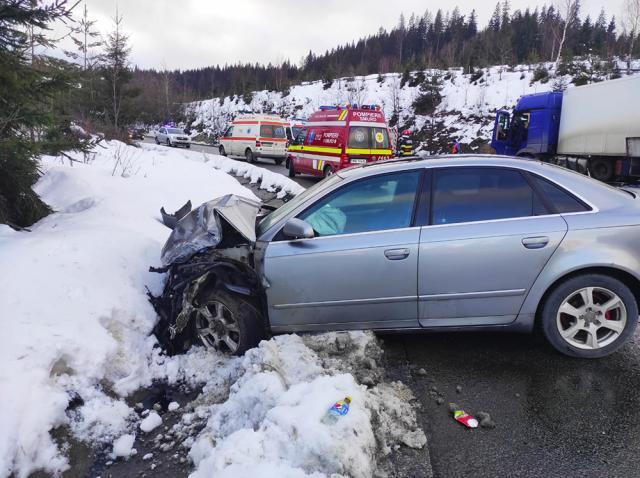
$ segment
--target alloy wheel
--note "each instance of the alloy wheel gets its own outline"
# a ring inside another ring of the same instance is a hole
[[[627,311],[622,299],[615,293],[603,287],[584,287],[570,294],[562,303],[558,310],[556,318],[556,325],[561,336],[568,344],[579,349],[592,350],[602,348],[616,341],[623,331],[627,322]]]
[[[196,331],[203,344],[207,347],[234,354],[238,349],[240,341],[240,330],[238,324],[230,310],[223,303],[216,301],[211,301],[196,309],[195,319]]]

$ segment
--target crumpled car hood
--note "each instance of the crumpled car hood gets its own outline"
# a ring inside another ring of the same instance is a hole
[[[167,266],[171,264],[185,262],[195,254],[209,248],[215,247],[222,241],[222,224],[220,220],[224,220],[241,234],[249,243],[256,243],[255,228],[256,218],[262,203],[232,194],[229,194],[204,203],[178,221],[162,250],[161,257],[163,265]]]

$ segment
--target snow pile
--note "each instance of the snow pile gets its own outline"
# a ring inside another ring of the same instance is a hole
[[[255,199],[254,195],[230,176],[206,164],[201,155],[156,147],[136,148],[109,141],[104,148],[97,146],[95,158],[89,165],[45,156],[42,162],[44,174],[35,189],[57,212],[34,225],[31,232],[15,232],[5,226],[0,227],[0,316],[2,320],[4,343],[0,350],[0,384],[3,401],[0,416],[0,476],[7,476],[15,469],[17,476],[26,476],[34,469],[43,468],[52,472],[63,470],[67,463],[48,433],[54,427],[70,424],[72,432],[82,439],[107,443],[122,435],[135,417],[121,397],[151,382],[153,375],[147,364],[155,339],[149,336],[157,318],[146,297],[146,287],[158,294],[162,288],[163,276],[147,272],[150,265],[159,264],[159,252],[170,231],[160,223],[159,208],[163,205],[170,211],[177,209],[189,199],[196,205],[217,196],[232,193]],[[71,411],[64,413],[71,402]]]
[[[410,391],[400,383],[383,383],[367,388],[356,379],[362,373],[376,375],[376,381],[380,379],[380,372],[373,357],[381,357],[381,352],[372,333],[350,332],[301,337],[296,335],[280,336],[261,344],[237,361],[226,399],[215,399],[213,405],[205,404],[183,417],[184,426],[190,426],[195,416],[207,417],[206,425],[193,444],[190,439],[185,441],[196,469],[191,478],[214,476],[227,477],[244,476],[276,477],[331,476],[370,477],[377,468],[383,469],[387,455],[399,444],[421,449],[426,443],[424,433],[417,428]],[[333,403],[348,395],[352,397],[350,412],[334,425],[321,424],[322,416]],[[201,397],[206,400],[212,387],[208,384]]]
[[[82,155],[74,155],[76,162],[49,157],[42,158],[43,176],[35,189],[56,212],[33,226],[31,232],[17,232],[0,225],[0,309],[5,340],[0,352],[0,390],[3,402],[0,412],[0,476],[26,477],[39,468],[55,475],[70,467],[63,452],[49,432],[63,426],[57,437],[69,435],[116,459],[129,459],[136,454],[136,437],[149,437],[161,454],[179,447],[192,458],[197,476],[328,476],[334,473],[352,477],[369,476],[377,469],[390,469],[385,458],[398,446],[424,447],[425,436],[417,427],[410,392],[400,384],[383,382],[383,371],[378,365],[382,354],[372,334],[354,332],[304,337],[282,336],[265,342],[242,358],[228,357],[196,347],[183,356],[165,357],[150,334],[157,318],[146,297],[146,288],[157,295],[162,289],[163,275],[148,272],[148,266],[159,263],[160,250],[170,231],[160,223],[159,206],[173,212],[189,199],[196,205],[224,193],[256,198],[225,171],[248,177],[264,187],[290,195],[300,190],[286,178],[258,172],[255,167],[218,157],[150,145],[136,148],[109,141],[84,164]],[[159,381],[203,390],[195,402],[169,406],[172,411],[134,409],[124,398]],[[332,427],[321,424],[320,419],[332,403],[350,394],[353,398],[351,412]],[[163,413],[180,414],[180,423],[156,433],[165,422]]]

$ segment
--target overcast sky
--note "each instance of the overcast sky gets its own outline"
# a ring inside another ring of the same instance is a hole
[[[497,1],[445,0],[185,0],[119,0],[86,0],[89,16],[98,21],[97,27],[103,34],[110,30],[116,6],[124,17],[124,30],[130,37],[132,63],[144,68],[157,68],[182,69],[237,62],[274,62],[289,59],[296,64],[310,50],[321,53],[330,48],[375,33],[381,25],[388,30],[397,24],[401,12],[408,18],[412,12],[423,14],[425,10],[451,9],[457,4],[464,15],[476,8],[480,26],[486,25]],[[582,13],[597,16],[604,5],[608,16],[619,15],[623,0],[582,0]],[[547,5],[552,2],[529,0],[511,0],[512,10]]]

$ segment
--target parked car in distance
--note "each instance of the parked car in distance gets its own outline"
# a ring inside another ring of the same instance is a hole
[[[140,128],[130,128],[127,133],[130,140],[144,140],[145,130]]]
[[[191,143],[191,138],[180,128],[163,126],[158,129],[155,136],[155,140],[156,144],[164,144],[175,147],[182,146],[190,149]]]
[[[249,114],[236,117],[220,139],[219,151],[220,155],[234,158],[243,159],[250,163],[256,162],[258,158],[272,159],[279,166],[285,159],[287,152],[287,139],[286,128],[290,125],[287,121],[276,115],[258,114]]]
[[[262,218],[259,214],[260,204],[243,199],[224,198],[202,205],[179,221],[163,250],[164,271],[169,271],[164,293],[153,301],[162,318],[157,333],[164,343],[180,344],[178,349],[197,339],[206,345],[240,355],[270,333],[359,329],[382,331],[467,330],[531,332],[537,324],[553,347],[569,356],[589,358],[603,357],[620,348],[633,334],[637,326],[640,291],[640,201],[634,193],[614,188],[564,168],[532,160],[487,156],[458,155],[425,160],[407,159],[378,162],[336,172]]]

